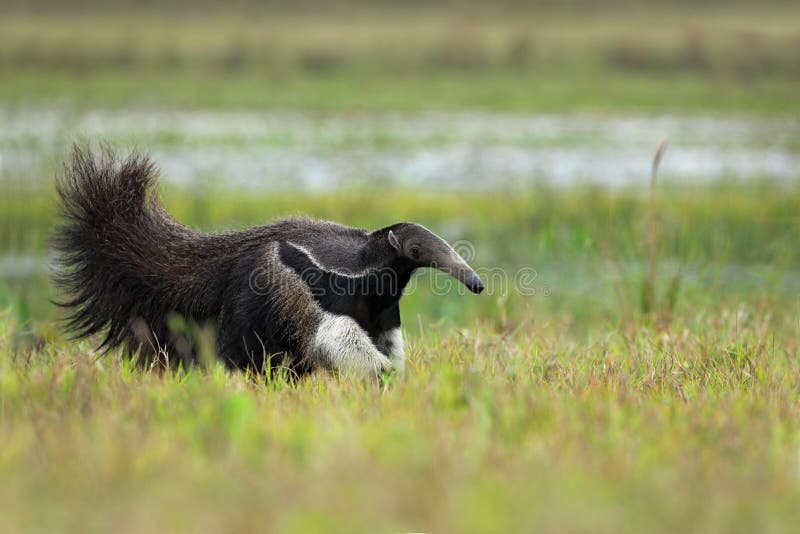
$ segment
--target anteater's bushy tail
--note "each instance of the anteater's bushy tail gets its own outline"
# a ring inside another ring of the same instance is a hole
[[[86,148],[75,146],[57,185],[63,223],[56,231],[53,242],[58,257],[52,280],[66,297],[58,304],[70,310],[66,326],[78,338],[106,332],[100,348],[109,349],[125,344],[131,349],[165,349],[169,344],[168,317],[174,312],[201,322],[213,318],[219,313],[222,292],[219,259],[225,252],[216,248],[214,238],[194,231],[180,224],[165,211],[158,202],[156,192],[157,168],[145,155],[134,154],[120,161],[107,146],[97,156]]]

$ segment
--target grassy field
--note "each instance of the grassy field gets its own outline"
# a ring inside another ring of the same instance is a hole
[[[613,329],[590,340],[571,337],[557,324],[543,323],[505,334],[476,325],[460,332],[427,328],[411,342],[407,380],[378,391],[360,383],[345,383],[320,375],[296,385],[257,382],[218,368],[165,374],[137,372],[111,358],[96,360],[88,344],[49,346],[34,353],[1,359],[0,409],[3,530],[146,531],[424,531],[436,532],[680,530],[697,531],[791,531],[799,520],[798,453],[799,441],[797,317],[787,325],[766,306],[741,305],[735,309],[702,309],[663,329],[638,327],[627,333]]]
[[[574,190],[517,196],[459,196],[449,199],[399,192],[379,200],[359,194],[265,197],[230,194],[210,198],[168,189],[164,200],[179,219],[198,227],[219,230],[263,221],[264,214],[304,212],[371,227],[384,223],[388,205],[394,218],[418,220],[476,244],[476,268],[496,267],[511,273],[524,266],[536,267],[534,294],[436,295],[424,276],[402,307],[409,358],[406,379],[377,387],[320,374],[298,383],[243,376],[215,367],[168,372],[134,370],[115,354],[100,358],[89,343],[66,342],[57,331],[43,274],[7,281],[0,344],[1,525],[4,530],[341,531],[429,531],[433,532],[672,530],[791,531],[800,510],[800,401],[800,290],[796,241],[798,190],[765,184],[658,190],[659,245],[656,308],[645,314],[642,305],[647,253],[645,196],[635,191]],[[44,208],[18,211],[17,227],[27,227],[31,241],[12,250],[37,250],[53,216]],[[46,194],[36,194],[43,207],[51,204]]]
[[[380,387],[319,372],[299,382],[230,372],[215,364],[167,371],[136,369],[115,352],[101,357],[91,341],[71,342],[58,326],[61,312],[50,303],[48,239],[57,221],[52,179],[68,142],[103,123],[115,144],[150,148],[180,169],[209,153],[240,156],[242,168],[276,160],[252,155],[278,150],[304,162],[309,173],[338,153],[355,160],[482,149],[549,150],[575,156],[619,151],[651,142],[635,137],[648,127],[672,127],[675,160],[700,163],[741,153],[777,163],[794,160],[800,102],[800,9],[796,2],[666,3],[647,2],[480,5],[461,1],[406,9],[380,4],[318,5],[312,0],[277,9],[241,1],[239,12],[207,2],[137,9],[125,0],[62,2],[10,2],[0,21],[0,118],[0,195],[0,532],[101,532],[444,532],[795,531],[800,515],[800,185],[777,164],[776,176],[727,174],[693,183],[660,179],[650,208],[646,187],[588,184],[499,186],[484,190],[415,188],[381,175],[360,186],[301,191],[227,188],[213,169],[189,184],[165,182],[161,195],[168,210],[187,225],[207,231],[225,231],[299,213],[372,229],[410,219],[466,246],[489,286],[483,295],[433,291],[438,280],[419,274],[401,305],[408,359],[405,378],[389,377]],[[591,117],[553,134],[519,128],[503,137],[504,120],[544,111],[565,116]],[[628,129],[635,117],[738,119],[718,126],[696,122],[697,132],[649,121]],[[292,123],[260,130],[233,112]],[[698,137],[726,126],[735,134],[705,146]],[[426,123],[418,128],[386,118],[390,114]],[[621,133],[601,128],[604,118],[615,119]],[[483,119],[500,125],[481,131]]]

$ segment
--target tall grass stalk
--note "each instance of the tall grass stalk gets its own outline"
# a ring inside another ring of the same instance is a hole
[[[649,184],[648,207],[648,245],[649,251],[648,272],[643,284],[642,293],[642,313],[649,316],[654,310],[656,305],[655,291],[657,271],[659,237],[657,227],[656,198],[656,184],[659,167],[668,144],[665,139],[659,146],[655,154],[653,159]]]

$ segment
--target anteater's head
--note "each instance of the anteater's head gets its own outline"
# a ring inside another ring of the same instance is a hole
[[[438,269],[453,276],[475,294],[481,293],[484,288],[483,282],[476,273],[454,249],[454,248],[441,238],[422,226],[414,223],[401,223],[391,227],[388,232],[388,241],[396,253],[410,262],[416,267],[428,267]]]

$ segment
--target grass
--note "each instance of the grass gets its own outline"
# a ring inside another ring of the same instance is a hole
[[[797,113],[800,100],[796,99],[797,79],[783,77],[755,80],[745,83],[725,77],[711,78],[693,74],[678,77],[632,72],[617,73],[610,71],[558,74],[519,73],[506,69],[489,73],[454,72],[395,74],[351,71],[310,75],[299,73],[277,76],[261,73],[246,73],[224,77],[202,72],[171,74],[145,71],[123,75],[113,71],[78,74],[15,69],[0,72],[4,82],[0,87],[0,98],[13,106],[32,106],[55,103],[77,107],[159,106],[225,108],[267,108],[324,111],[408,111],[469,108],[497,111],[531,112],[616,111],[655,113],[667,110],[709,113],[731,112],[782,116]]]
[[[555,324],[538,324],[507,335],[476,325],[461,333],[429,326],[411,339],[408,378],[380,389],[319,374],[297,385],[257,381],[216,367],[169,373],[142,373],[111,357],[100,359],[84,344],[51,345],[35,352],[11,354],[8,322],[0,340],[0,421],[1,525],[4,530],[144,530],[405,531],[654,530],[791,530],[798,520],[799,380],[797,318],[775,316],[769,309],[742,304],[739,308],[700,310],[659,331],[643,327],[582,340]]]

